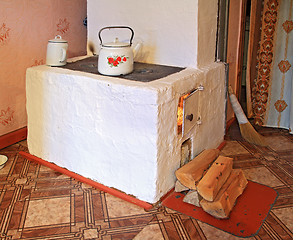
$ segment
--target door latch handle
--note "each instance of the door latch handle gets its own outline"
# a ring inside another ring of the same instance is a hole
[[[192,121],[193,119],[193,114],[189,114],[191,115],[186,115],[186,119]]]

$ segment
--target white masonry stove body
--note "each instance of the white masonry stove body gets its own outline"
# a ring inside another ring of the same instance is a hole
[[[174,187],[175,179],[175,171],[187,158],[191,159],[205,149],[218,147],[223,142],[225,123],[225,64],[214,62],[214,46],[202,53],[201,47],[197,51],[198,63],[196,68],[188,67],[151,81],[138,81],[116,77],[109,77],[80,69],[71,70],[67,68],[43,66],[32,67],[27,70],[26,87],[27,95],[28,133],[28,147],[31,154],[98,182],[108,187],[112,187],[150,203],[155,203],[170,190]],[[205,8],[204,15],[209,22],[212,18],[207,12],[212,10],[215,20],[208,30],[198,27],[195,31],[211,34],[215,37],[216,21],[217,0],[213,0],[208,7],[203,0],[194,1],[188,0],[188,4],[197,4]],[[90,0],[88,4],[88,22],[95,11],[107,12],[107,2],[103,0],[99,1]],[[183,126],[178,125],[178,105],[184,105]],[[163,63],[158,60],[154,63],[164,65],[176,66],[176,64]],[[80,66],[92,67],[91,64],[80,62]],[[148,49],[147,38],[144,42],[144,52]],[[108,12],[118,11],[122,8],[110,8]],[[208,40],[202,41],[199,37],[198,44],[204,43],[208,44]],[[100,29],[89,26],[89,32]],[[102,6],[95,7],[103,2],[103,11],[98,9]],[[180,103],[181,98],[188,94],[183,103]],[[157,2],[153,0],[144,4],[153,4]],[[130,25],[125,19],[121,22],[126,25]],[[178,2],[172,1],[176,10]],[[186,16],[194,16],[189,12]],[[145,63],[153,63],[146,59]],[[138,21],[134,24],[144,24]],[[122,6],[129,4],[130,0]],[[146,74],[147,70],[140,73]],[[197,8],[193,8],[196,14]],[[198,14],[199,20],[202,15]],[[93,18],[92,23],[97,21]],[[185,10],[190,11],[190,7]]]

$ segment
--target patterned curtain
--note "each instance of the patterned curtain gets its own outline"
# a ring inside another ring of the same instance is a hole
[[[292,71],[293,65],[293,23],[292,19],[293,15],[293,0],[264,0],[264,7],[262,21],[262,29],[260,47],[258,62],[258,74],[253,91],[253,107],[255,124],[259,125],[289,129],[290,133],[293,133],[293,98]]]

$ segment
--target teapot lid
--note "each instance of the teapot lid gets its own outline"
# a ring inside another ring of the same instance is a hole
[[[62,38],[60,35],[56,35],[54,39],[49,40],[49,42],[58,43],[67,43],[67,41],[63,39]]]
[[[115,48],[124,47],[130,47],[131,44],[126,42],[120,42],[118,38],[117,39],[116,37],[114,42],[103,43],[102,46],[105,47],[111,47]]]

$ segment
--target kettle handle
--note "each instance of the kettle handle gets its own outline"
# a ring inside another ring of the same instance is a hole
[[[130,46],[132,45],[132,41],[134,36],[134,32],[133,29],[127,26],[108,26],[110,27],[105,27],[100,30],[98,34],[100,42],[101,42],[101,46],[102,44],[101,32],[106,29],[119,28],[125,28],[130,30],[131,32],[130,42],[129,40],[130,44]]]

